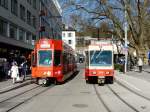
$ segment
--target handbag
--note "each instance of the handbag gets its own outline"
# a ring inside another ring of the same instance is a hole
[[[11,70],[8,71],[8,76],[11,76]]]
[[[20,79],[19,74],[16,79],[16,81],[20,81]]]

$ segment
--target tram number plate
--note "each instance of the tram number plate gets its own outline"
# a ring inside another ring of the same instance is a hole
[[[105,78],[105,76],[98,76],[98,78]]]

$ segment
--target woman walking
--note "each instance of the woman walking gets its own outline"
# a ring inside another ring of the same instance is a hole
[[[13,79],[13,85],[15,83],[18,76],[19,76],[19,72],[18,67],[16,62],[14,62],[13,64],[12,62],[11,72],[11,76]]]
[[[142,70],[143,62],[141,57],[139,57],[138,61],[139,71],[141,74]]]

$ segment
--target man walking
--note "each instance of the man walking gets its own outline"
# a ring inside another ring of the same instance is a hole
[[[21,68],[21,75],[23,75],[23,81],[25,81],[27,69],[27,63],[26,59],[23,63],[22,61]]]

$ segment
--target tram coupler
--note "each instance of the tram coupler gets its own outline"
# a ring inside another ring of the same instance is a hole
[[[45,87],[48,83],[48,79],[46,78],[41,78],[39,79],[38,80],[38,84],[41,85],[45,85]]]
[[[105,82],[105,77],[99,76],[97,80],[99,85],[106,83]]]

